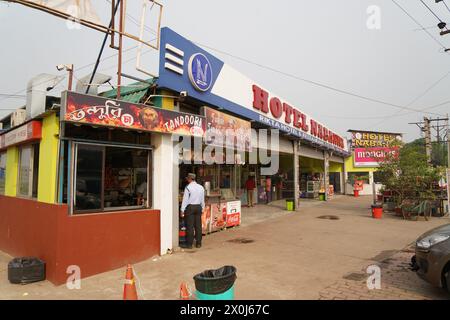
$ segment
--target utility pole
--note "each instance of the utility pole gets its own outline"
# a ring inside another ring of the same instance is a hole
[[[446,131],[447,137],[447,183],[447,210],[450,217],[450,131],[449,118],[447,113],[446,126],[447,124],[447,133]]]
[[[430,119],[426,117],[424,117],[424,123],[425,143],[427,160],[428,164],[431,164],[432,149],[431,138],[431,130]]]

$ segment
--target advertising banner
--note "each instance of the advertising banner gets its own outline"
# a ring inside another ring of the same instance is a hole
[[[398,154],[399,148],[397,147],[390,148],[388,147],[383,147],[379,148],[354,148],[354,163],[355,167],[374,167],[379,166],[379,162],[385,159],[389,155],[394,157]]]
[[[251,123],[247,121],[238,118],[213,109],[212,108],[204,107],[206,119],[206,129],[205,144],[243,151],[247,151],[251,152]]]
[[[241,201],[234,201],[226,203],[227,204],[226,228],[227,227],[239,226],[241,223]]]
[[[206,126],[205,117],[201,116],[183,113],[152,107],[146,105],[129,103],[124,101],[109,99],[101,97],[75,93],[71,92],[66,92],[65,101],[62,106],[63,110],[63,121],[74,123],[95,125],[151,132],[169,133],[192,136],[203,137],[205,132]]]
[[[354,155],[354,167],[377,167],[382,160],[389,156],[396,156],[400,148],[394,143],[402,141],[402,135],[397,133],[372,132],[364,131],[351,131],[352,135],[352,147]]]
[[[0,136],[0,149],[1,149],[27,142],[41,139],[41,134],[42,130],[40,121],[32,121],[23,125],[1,135]]]

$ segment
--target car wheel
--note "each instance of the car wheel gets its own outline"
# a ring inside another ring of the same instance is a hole
[[[444,275],[445,278],[447,291],[450,293],[450,270],[447,270],[447,271]]]

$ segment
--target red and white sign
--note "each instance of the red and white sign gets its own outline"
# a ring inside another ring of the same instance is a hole
[[[226,226],[228,227],[239,226],[241,223],[241,201],[234,201],[230,202],[227,202],[227,207]]]
[[[375,167],[379,166],[379,162],[383,160],[390,155],[394,157],[398,155],[399,147],[388,148],[390,147],[380,147],[376,148],[354,148],[354,163],[355,167]]]
[[[12,146],[24,143],[41,139],[42,132],[41,123],[40,121],[31,121],[17,128],[0,135],[0,149],[3,149]]]

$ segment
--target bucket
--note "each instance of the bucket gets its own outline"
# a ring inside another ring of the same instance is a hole
[[[294,211],[295,207],[295,199],[286,199],[286,210],[289,211]]]
[[[383,214],[383,207],[380,205],[372,205],[372,217],[375,219],[381,219]]]
[[[354,190],[354,197],[359,197],[359,190]]]
[[[321,201],[325,201],[326,200],[325,197],[325,193],[320,193],[319,196],[319,200]]]

